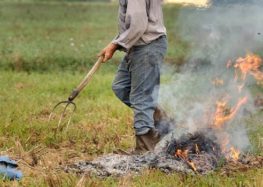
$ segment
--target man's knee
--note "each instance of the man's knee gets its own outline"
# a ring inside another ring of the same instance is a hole
[[[130,89],[126,88],[127,87],[122,87],[118,85],[113,83],[112,85],[112,89],[114,93],[118,98],[120,100],[125,104],[129,106],[131,105],[130,102],[129,96],[130,94]]]

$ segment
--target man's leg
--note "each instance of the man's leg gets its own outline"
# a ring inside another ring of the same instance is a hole
[[[151,129],[155,129],[153,116],[156,106],[157,108],[158,95],[160,80],[160,67],[163,61],[164,55],[166,51],[166,38],[161,38],[145,46],[135,47],[132,51],[130,55],[130,59],[131,61],[129,69],[131,73],[131,89],[130,98],[131,106],[134,111],[134,126],[136,135],[144,135],[148,133]]]
[[[136,136],[136,147],[135,151],[138,152],[153,151],[155,146],[160,139],[160,133],[155,129],[154,120],[154,112],[157,106],[160,80],[160,67],[163,61],[164,56],[166,52],[167,44],[165,36],[160,38],[145,46],[135,47],[130,55],[131,61],[129,69],[131,73],[131,91],[130,96],[131,106],[134,110],[134,125]]]
[[[160,80],[160,66],[162,63],[164,55],[166,51],[166,38],[161,39],[146,46],[136,47],[126,56],[119,66],[118,71],[112,86],[113,90],[118,98],[124,103],[130,107],[132,107],[134,111],[134,125],[136,137],[136,144],[135,153],[139,153],[151,150],[152,151],[155,145],[159,140],[160,137],[158,133],[155,129],[154,124],[153,114],[157,105],[158,95]]]
[[[136,135],[143,135],[148,133],[150,129],[154,129],[154,123],[153,116],[154,110],[157,105],[157,94],[159,84],[160,80],[159,66],[158,64],[150,63],[149,47],[146,46],[137,51],[132,54],[132,59],[130,71],[131,71],[131,90],[130,97],[131,105],[134,111],[134,126]]]
[[[128,56],[126,55],[120,64],[114,80],[112,85],[112,89],[117,97],[125,104],[130,107],[131,106],[130,99],[131,81],[131,77],[130,73],[128,69]]]

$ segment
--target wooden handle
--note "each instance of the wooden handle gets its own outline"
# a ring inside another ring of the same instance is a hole
[[[103,60],[103,57],[99,57],[99,58],[95,64],[94,64],[92,68],[85,77],[75,90],[79,92],[81,92],[84,87],[89,83],[92,78],[94,74],[99,68]]]
[[[84,88],[90,81],[93,75],[99,68],[103,60],[103,57],[100,57],[97,61],[93,66],[92,68],[84,78],[81,83],[77,86],[78,87],[74,89],[68,98],[68,101],[72,102]]]

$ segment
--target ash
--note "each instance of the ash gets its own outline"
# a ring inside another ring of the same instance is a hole
[[[152,168],[159,169],[165,173],[178,172],[192,174],[207,174],[214,170],[217,166],[222,157],[220,148],[212,139],[207,137],[200,133],[193,134],[186,134],[177,139],[175,134],[171,134],[163,138],[163,140],[159,143],[154,152],[148,152],[142,155],[132,155],[110,154],[104,155],[91,161],[80,161],[66,167],[65,172],[74,172],[80,174],[93,174],[100,177],[117,176],[121,176],[129,174],[140,174],[143,170]],[[188,150],[187,158],[177,157],[175,154],[177,149]],[[194,164],[194,167],[189,164],[190,162]]]

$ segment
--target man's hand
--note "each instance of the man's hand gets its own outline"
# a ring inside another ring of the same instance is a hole
[[[103,57],[103,62],[105,62],[112,58],[112,57],[117,49],[118,47],[118,45],[116,44],[111,43],[107,45],[98,55],[98,57]]]

